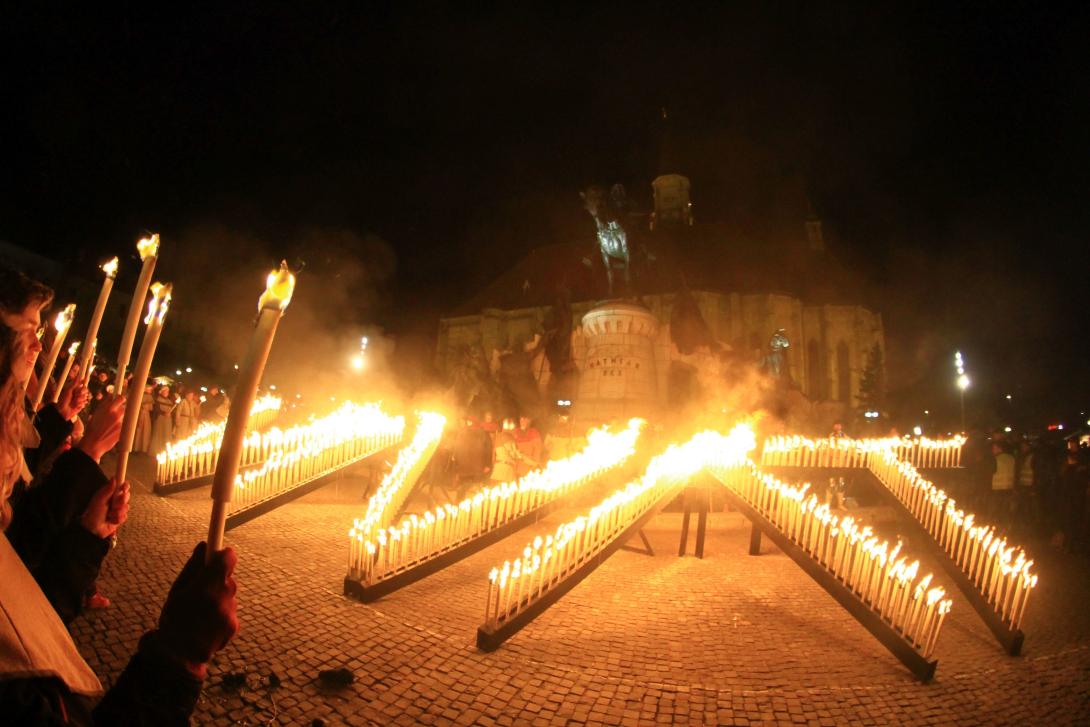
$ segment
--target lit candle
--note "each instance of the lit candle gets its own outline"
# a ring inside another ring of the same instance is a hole
[[[129,389],[118,448],[116,471],[116,482],[126,482],[128,458],[132,448],[144,389],[149,374],[165,316],[170,305],[172,285],[156,283],[152,288],[152,297],[149,303],[148,313],[145,319],[146,329]]]
[[[239,469],[242,444],[248,419],[280,319],[293,294],[295,279],[287,267],[286,262],[281,262],[279,269],[269,274],[265,291],[259,299],[257,323],[244,361],[239,371],[236,388],[225,427],[211,492],[213,503],[206,554],[210,560],[214,552],[222,549],[223,535],[228,505],[232,496],[232,485]]]
[[[31,399],[32,408],[36,410],[41,402],[65,338],[71,326],[75,310],[75,304],[69,304],[57,315],[54,321],[54,328],[55,332],[52,343],[41,368],[41,373],[37,382],[37,386]],[[63,385],[63,381],[57,381],[57,389]]]
[[[82,369],[78,374],[81,378],[84,385],[88,384],[95,367],[95,353],[97,349],[97,338],[90,344],[90,362],[86,369]],[[87,346],[85,342],[83,346]]]
[[[52,402],[57,403],[60,393],[68,379],[75,359],[75,355],[80,347],[80,341],[75,341],[70,345],[66,362],[58,379],[52,395]]]
[[[142,308],[148,292],[157,259],[159,244],[159,234],[153,234],[149,237],[141,239],[136,245],[143,263],[133,295],[118,354],[118,362],[114,391],[120,393],[124,384],[126,369],[129,363]],[[92,340],[90,335],[87,340]]]
[[[100,267],[105,275],[84,341],[96,341],[101,321],[116,277],[119,259],[115,257]],[[84,371],[88,368],[92,352],[91,347],[87,346],[80,358],[80,372]],[[141,309],[143,304],[143,298],[138,302],[134,299],[133,303],[137,310]]]

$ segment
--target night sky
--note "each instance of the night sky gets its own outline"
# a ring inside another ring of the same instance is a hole
[[[162,232],[164,243],[211,224],[262,242],[270,256],[312,261],[322,256],[319,230],[387,245],[396,263],[376,283],[383,291],[367,314],[391,331],[431,336],[438,312],[451,310],[533,247],[592,232],[576,193],[587,184],[622,182],[642,205],[650,205],[650,181],[658,172],[661,109],[668,108],[699,221],[777,214],[778,191],[802,187],[827,226],[832,252],[887,295],[881,306],[910,372],[898,383],[926,398],[950,394],[952,346],[965,350],[983,409],[1011,390],[1027,407],[1008,414],[1039,421],[1090,406],[1084,251],[1088,226],[1087,11],[939,4],[757,4],[756,9],[725,10],[716,4],[683,11],[671,4],[530,12],[525,5],[484,10],[432,4],[383,11],[362,3],[255,3],[248,9],[110,16],[100,5],[71,12],[10,12],[0,33],[4,80],[0,238],[65,259],[91,261],[113,254],[149,229]]]

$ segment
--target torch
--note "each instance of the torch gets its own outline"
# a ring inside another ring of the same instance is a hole
[[[89,342],[96,340],[101,321],[117,274],[119,262],[117,256],[101,266],[105,276],[86,336],[84,340]],[[84,372],[88,369],[93,353],[92,346],[86,345],[80,357],[80,372]],[[143,303],[142,297],[139,303],[134,306],[139,310]]]
[[[124,382],[125,372],[129,362],[142,309],[149,287],[156,263],[160,239],[158,234],[153,234],[149,237],[141,239],[136,245],[143,263],[133,296],[121,341],[118,357],[118,366],[114,389],[115,393],[121,393]],[[89,335],[86,340],[90,341],[95,340]]]
[[[57,359],[65,338],[71,326],[74,317],[75,305],[69,303],[57,316],[54,322],[55,334],[51,345],[43,364],[41,374],[38,380],[36,389],[32,398],[32,409],[36,410],[41,402]]]
[[[80,371],[78,374],[82,379],[84,386],[88,385],[90,381],[91,375],[95,366],[94,360],[97,349],[97,339],[90,342],[90,350],[89,363],[87,368]]]
[[[128,458],[133,445],[136,425],[140,410],[143,390],[150,371],[154,355],[171,298],[172,285],[157,283],[151,286],[152,295],[145,320],[146,328],[134,373],[128,392],[128,398],[122,425],[117,458],[116,481],[122,484],[126,479]]]
[[[57,403],[61,390],[65,384],[71,371],[75,359],[75,355],[79,349],[81,342],[75,341],[70,345],[66,362],[61,374],[58,379],[52,397],[52,402]],[[79,373],[82,374],[82,368]]]
[[[206,553],[208,559],[217,551],[222,549],[227,508],[238,472],[247,422],[279,322],[292,297],[296,279],[283,260],[279,268],[268,275],[266,289],[259,299],[255,329],[237,379],[235,395],[232,400],[222,439],[211,491],[213,502]]]

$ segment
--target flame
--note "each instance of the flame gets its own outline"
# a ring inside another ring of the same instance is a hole
[[[115,278],[118,270],[119,260],[116,256],[101,266],[101,268],[108,278]]]
[[[601,522],[607,522],[612,531],[620,532],[657,501],[709,465],[725,467],[737,466],[746,461],[748,453],[756,447],[752,429],[747,424],[739,424],[727,435],[711,430],[700,432],[683,444],[672,444],[662,453],[652,459],[641,476],[611,494],[584,514],[562,524],[547,538],[536,537],[524,548],[521,559],[514,561],[513,579],[536,571],[543,562],[559,556],[565,547],[577,539],[581,533]],[[596,546],[585,549],[579,554],[580,562],[592,556],[615,535],[611,533]],[[509,568],[509,562],[505,561],[501,573],[501,589],[503,572]]]
[[[69,356],[74,356],[77,352],[80,346],[80,341],[74,341],[70,346],[68,350]]]
[[[411,442],[399,452],[395,465],[382,481],[369,501],[364,517],[354,521],[354,528],[369,538],[374,529],[381,528],[389,517],[395,503],[400,502],[405,486],[411,484],[407,478],[423,456],[432,452],[439,442],[446,424],[446,418],[440,414],[432,412],[420,412],[418,426]]]
[[[137,249],[142,261],[150,257],[156,257],[158,253],[160,238],[158,233],[153,233],[150,237],[146,237],[137,242]]]
[[[74,316],[76,307],[74,303],[69,303],[63,310],[59,312],[54,322],[54,327],[58,332],[65,331],[71,326]]]
[[[288,305],[292,297],[295,283],[295,277],[288,268],[286,261],[281,261],[279,268],[268,275],[266,289],[259,300],[259,311],[266,308],[279,308],[282,312]]]
[[[144,320],[145,324],[150,324],[154,318],[158,318],[158,322],[162,322],[167,312],[171,298],[172,284],[155,282],[151,286],[152,297],[149,302],[148,307],[148,313]]]

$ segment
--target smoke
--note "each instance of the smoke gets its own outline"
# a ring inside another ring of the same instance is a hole
[[[324,400],[399,398],[397,370],[391,363],[394,342],[376,322],[389,304],[388,285],[396,268],[396,256],[388,243],[373,235],[360,236],[346,230],[313,228],[304,230],[286,247],[215,223],[186,228],[175,240],[165,240],[159,271],[176,285],[166,340],[170,351],[194,357],[230,388],[235,368],[245,354],[268,272],[284,257],[296,274],[296,289],[279,327],[262,383],[288,399],[297,397],[316,408],[328,408]]]

